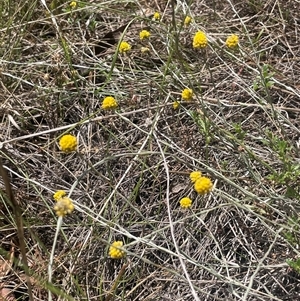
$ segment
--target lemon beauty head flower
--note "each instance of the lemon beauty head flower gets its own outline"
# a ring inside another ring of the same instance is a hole
[[[69,152],[75,151],[77,146],[77,141],[76,137],[70,134],[69,134],[62,136],[59,142],[60,149],[64,152],[68,153]]]
[[[77,2],[75,1],[71,1],[73,2],[70,2],[69,6],[73,9],[75,9],[77,6]]]
[[[239,39],[237,35],[234,34],[230,35],[228,38],[227,36],[226,42],[226,46],[229,48],[236,48],[238,45]]]
[[[186,16],[184,21],[184,25],[187,26],[189,26],[192,20],[193,19],[189,16]]]
[[[102,109],[107,110],[113,109],[117,108],[118,104],[115,99],[115,98],[111,97],[113,96],[107,96],[109,97],[105,97],[102,103]]]
[[[201,177],[195,181],[194,188],[197,193],[203,195],[208,193],[212,190],[213,186],[213,185],[210,179],[206,177]]]
[[[155,12],[153,16],[153,19],[158,21],[159,20],[161,19],[161,16],[159,12]]]
[[[190,173],[190,179],[192,183],[194,183],[199,179],[201,178],[202,174],[200,171],[194,171]]]
[[[63,198],[58,199],[55,205],[54,204],[54,209],[56,213],[57,216],[62,217],[66,216],[66,215],[71,213],[74,209],[74,206],[71,199],[67,197],[61,197]]]
[[[200,48],[205,48],[207,46],[208,42],[207,38],[204,32],[203,31],[199,31],[194,35],[193,42],[193,48],[197,49]]]
[[[151,34],[150,33],[150,32],[146,30],[142,30],[139,34],[141,40],[143,40],[149,38]]]
[[[124,257],[125,257],[126,253],[123,249],[122,251],[121,249],[123,245],[123,242],[121,241],[114,241],[111,245],[109,249],[109,256],[114,259],[120,259]]]
[[[187,208],[191,207],[192,203],[192,200],[190,198],[186,197],[185,197],[181,199],[180,202],[180,206],[183,208]]]
[[[186,88],[182,91],[181,95],[183,100],[190,101],[192,99],[193,95],[193,90],[191,89]]]
[[[176,101],[174,102],[173,103],[173,109],[175,110],[179,108],[180,104],[180,102]]]
[[[120,44],[119,48],[119,52],[121,53],[125,53],[131,50],[131,46],[128,42],[124,41],[123,40]]]
[[[63,190],[59,190],[55,192],[53,196],[54,200],[57,201],[62,198],[66,196],[66,192]]]

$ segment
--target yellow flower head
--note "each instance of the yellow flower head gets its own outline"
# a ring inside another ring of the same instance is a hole
[[[131,46],[128,42],[124,41],[123,40],[120,44],[119,48],[119,52],[121,53],[125,53],[131,50]]]
[[[70,134],[67,134],[62,137],[59,142],[60,148],[62,151],[67,153],[70,152],[75,151],[77,146],[77,141],[76,137]]]
[[[206,177],[199,177],[201,178],[197,179],[194,185],[194,188],[197,193],[203,195],[208,193],[212,190],[213,186],[213,185],[210,179]]]
[[[62,217],[66,216],[66,215],[71,213],[74,209],[74,206],[71,199],[67,197],[63,197],[59,199],[54,206],[54,210],[55,210],[57,216]]]
[[[230,35],[227,39],[226,42],[226,46],[229,48],[236,48],[238,45],[239,39],[237,35],[233,34],[234,35]]]
[[[191,89],[186,88],[182,91],[181,96],[182,94],[182,99],[188,101],[190,101],[192,99],[193,95],[193,90]]]
[[[189,16],[186,16],[184,21],[184,25],[187,26],[189,26],[192,20],[193,19]]]
[[[125,251],[120,249],[123,245],[123,242],[121,241],[114,241],[111,245],[109,249],[109,256],[114,259],[120,259],[124,257],[125,257],[126,253]]]
[[[62,198],[66,196],[66,192],[63,190],[59,190],[55,192],[53,196],[54,200],[57,201]]]
[[[176,101],[174,102],[173,103],[173,109],[175,110],[179,108],[180,104],[180,102]]]
[[[205,48],[207,46],[208,42],[207,38],[204,32],[203,31],[199,31],[194,35],[193,42],[193,47],[197,49],[198,48]]]
[[[115,98],[111,97],[113,96],[107,96],[109,97],[105,97],[102,103],[102,109],[107,110],[113,109],[117,108],[118,104],[115,99]]]
[[[150,32],[146,30],[142,30],[139,34],[141,40],[149,38],[151,34],[150,33]]]
[[[194,183],[199,179],[201,178],[202,174],[200,171],[194,171],[190,173],[190,179],[192,183]]]
[[[71,9],[75,9],[77,6],[77,2],[76,1],[72,1],[71,3],[70,1],[69,7],[70,5]]]
[[[192,200],[190,198],[186,197],[185,197],[181,199],[180,202],[180,206],[183,208],[187,208],[191,207],[192,203]]]
[[[158,21],[159,20],[161,19],[161,16],[159,12],[155,12],[153,16],[153,19]]]

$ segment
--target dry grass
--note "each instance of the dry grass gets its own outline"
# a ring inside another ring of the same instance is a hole
[[[84,1],[74,10],[70,10],[68,2],[58,1],[46,2],[53,12],[53,19],[39,0],[17,6],[17,0],[5,0],[0,6],[0,58],[1,66],[0,123],[1,155],[23,214],[27,256],[32,275],[34,300],[47,300],[47,288],[52,291],[54,300],[208,300],[298,300],[300,291],[299,274],[285,261],[299,259],[299,193],[298,182],[300,171],[298,144],[299,132],[300,62],[299,1],[288,0],[206,1],[177,2],[151,1],[149,5],[141,1]],[[1,180],[1,259],[10,258],[10,266],[1,279],[1,286],[12,290],[19,300],[27,300],[26,279],[21,265],[14,217]],[[52,195],[58,189],[66,189],[76,206],[76,211],[64,219],[55,251],[52,284],[47,284],[47,267],[56,229]],[[211,194],[201,197],[194,192],[188,178],[191,170],[200,170],[214,181],[215,188]],[[58,149],[58,139],[65,131],[76,135],[79,143],[78,152],[66,155]],[[124,240],[128,258],[119,261],[108,258],[109,244],[115,240]],[[192,49],[192,37],[197,30],[203,30],[208,35],[209,45],[203,52]],[[172,105],[185,87],[193,88],[195,95],[193,102],[182,103],[179,110],[174,110]],[[119,101],[119,109],[113,113],[102,111],[101,106],[103,97],[113,95]],[[240,35],[240,48],[230,51],[224,45],[227,36],[233,33]],[[133,46],[129,56],[116,53],[117,45],[122,37]],[[186,195],[193,199],[192,210],[181,210],[179,200]],[[150,42],[139,41],[138,32],[143,29],[151,30]],[[191,15],[194,21],[188,28],[182,25],[185,15]],[[155,11],[161,11],[162,19],[159,23],[151,19]],[[150,53],[140,54],[141,45],[149,47]]]

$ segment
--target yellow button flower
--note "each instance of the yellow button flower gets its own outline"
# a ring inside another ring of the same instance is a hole
[[[104,99],[102,103],[102,109],[107,110],[113,109],[117,108],[118,104],[115,99],[115,98],[111,97],[113,96],[109,96],[105,98]]]
[[[237,35],[233,34],[234,35],[230,35],[227,39],[226,42],[226,46],[229,48],[236,48],[238,45],[239,39]]]
[[[180,102],[176,101],[174,102],[173,103],[173,109],[175,110],[179,108],[180,104]]]
[[[193,47],[197,49],[200,48],[205,48],[207,46],[208,42],[207,38],[204,32],[202,31],[198,31],[195,35],[193,39]]]
[[[161,16],[159,12],[155,12],[153,16],[153,19],[158,21],[159,20],[161,19]]]
[[[123,245],[123,242],[121,241],[114,241],[111,245],[109,249],[109,256],[114,259],[120,259],[124,257],[125,257],[126,253],[123,249],[122,251],[121,249]]]
[[[187,26],[189,26],[192,20],[193,19],[189,16],[186,16],[184,21],[184,25]]]
[[[199,179],[201,178],[202,174],[200,171],[194,171],[190,173],[190,179],[192,183],[194,183]]]
[[[72,9],[75,9],[77,6],[77,2],[76,1],[72,1],[69,5]]]
[[[119,48],[119,52],[121,53],[125,53],[131,50],[131,46],[128,42],[124,41],[123,40],[120,44]]]
[[[63,197],[67,196],[66,195],[66,192],[63,190],[59,190],[55,192],[53,196],[54,200],[57,201]]]
[[[60,198],[54,206],[54,210],[55,210],[57,216],[62,217],[66,216],[66,215],[71,213],[74,209],[74,206],[71,199],[67,197],[62,197],[64,198]]]
[[[70,152],[75,151],[77,147],[77,141],[76,137],[70,134],[67,134],[62,137],[59,142],[60,148],[62,151],[67,153]]]
[[[151,34],[150,33],[150,32],[146,30],[142,30],[139,34],[141,40],[149,38]]]
[[[181,94],[183,100],[190,101],[192,99],[193,95],[193,91],[194,90],[190,89],[187,88],[183,90]]]
[[[180,202],[180,206],[183,208],[187,208],[191,207],[192,203],[192,200],[190,198],[186,197],[185,197],[181,199]]]
[[[210,179],[206,177],[199,177],[201,178],[197,179],[194,185],[194,188],[197,193],[203,195],[208,193],[212,190],[213,186],[213,185]]]

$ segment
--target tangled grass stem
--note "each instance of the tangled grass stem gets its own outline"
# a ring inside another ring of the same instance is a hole
[[[150,286],[152,299],[162,298],[161,287],[168,281],[177,285],[167,291],[169,299],[201,300],[214,298],[215,291],[228,300],[281,300],[289,296],[296,296],[300,281],[295,275],[300,271],[298,227],[300,218],[280,209],[287,205],[295,213],[299,202],[298,180],[300,171],[297,158],[300,111],[296,106],[299,95],[298,79],[300,72],[297,59],[300,55],[297,39],[300,35],[299,26],[293,21],[299,13],[293,1],[265,1],[263,10],[250,4],[251,0],[230,1],[214,6],[214,1],[172,2],[167,6],[159,6],[152,0],[144,8],[125,0],[121,7],[110,1],[77,1],[70,6],[70,1],[26,1],[20,6],[9,5],[11,1],[3,1],[4,14],[0,21],[2,58],[1,65],[2,99],[1,104],[0,151],[16,200],[21,207],[23,220],[37,235],[24,235],[28,261],[35,270],[30,276],[33,284],[33,296],[48,301],[48,288],[52,293],[52,299],[74,300],[115,298],[145,299]],[[0,207],[5,219],[2,242],[4,251],[12,245],[10,239],[18,231],[16,218],[1,177]],[[107,242],[113,238],[126,242],[127,256],[120,259],[109,259]],[[48,279],[47,268],[56,228],[60,230],[55,247],[52,269],[52,282],[41,288],[36,286],[39,278]],[[78,141],[77,149],[67,146],[68,154],[59,147],[59,137],[69,133],[74,134]],[[51,206],[55,205],[59,216],[73,209],[62,198],[73,196],[78,212],[58,219]],[[124,285],[114,285],[118,274],[129,258],[132,262],[119,281]],[[24,279],[15,273],[10,273],[4,277],[20,286]],[[102,106],[105,96],[115,97],[119,107]],[[226,45],[226,38],[235,33],[241,35],[239,43]],[[194,202],[182,203],[189,209],[182,209],[178,201],[187,196]],[[131,47],[121,53],[118,46],[125,40]],[[150,31],[151,37],[140,40],[140,30]],[[193,95],[181,94],[184,88],[193,89]],[[206,37],[198,35],[193,47],[194,35],[201,30]],[[135,289],[128,291],[129,283],[139,283]],[[189,177],[189,172],[199,169],[205,175],[196,173]],[[232,282],[238,295],[227,289]],[[156,9],[160,12],[158,20],[152,20]],[[199,181],[204,176],[211,177],[210,182]],[[242,269],[238,269],[243,262],[251,262]],[[56,226],[57,220],[63,220],[63,226]],[[61,189],[53,199],[51,194]]]
[[[17,228],[17,232],[20,250],[22,255],[22,264],[25,272],[27,285],[28,287],[28,292],[29,300],[32,301],[34,300],[33,297],[31,280],[30,279],[30,273],[28,264],[26,246],[25,242],[23,222],[22,213],[20,206],[16,200],[14,195],[10,181],[8,176],[7,173],[3,167],[2,158],[0,155],[0,174],[3,180],[4,184],[7,194],[7,196],[13,209],[13,211],[15,218]]]
[[[126,267],[127,268],[129,264],[128,263],[124,264],[119,272],[117,277],[110,291],[107,296],[106,295],[105,301],[110,301],[112,297],[113,297],[116,290],[122,278],[126,271]]]

